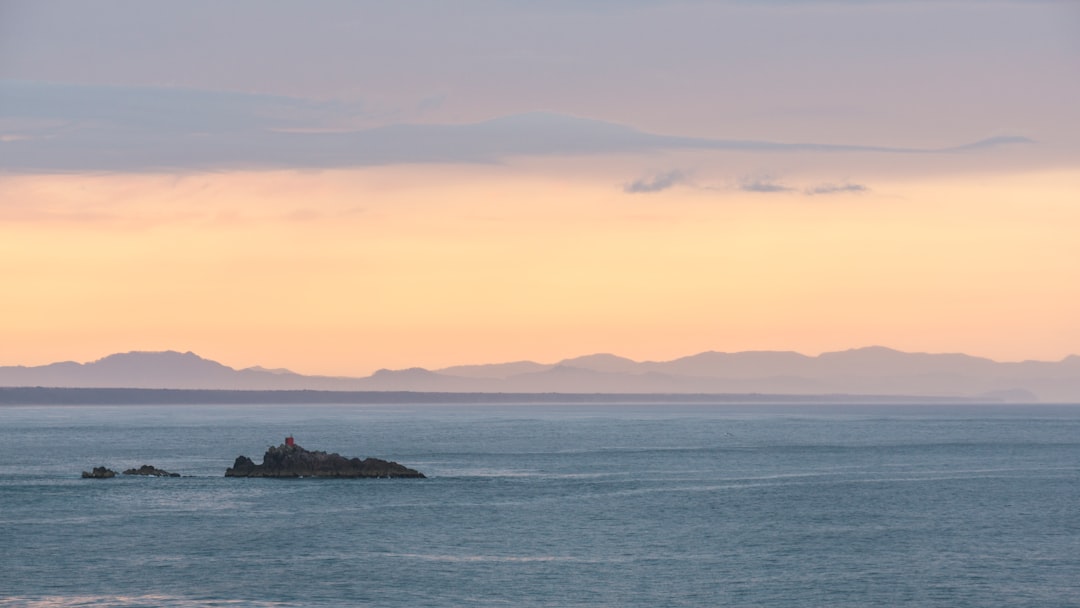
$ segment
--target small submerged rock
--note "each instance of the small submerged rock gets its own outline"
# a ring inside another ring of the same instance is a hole
[[[173,473],[148,465],[143,465],[137,469],[128,469],[122,472],[125,475],[137,475],[144,476],[167,477],[180,477],[180,473]]]
[[[424,474],[395,462],[372,458],[347,458],[336,453],[329,454],[321,451],[309,451],[294,443],[289,438],[285,444],[269,448],[264,455],[262,464],[257,465],[247,456],[239,456],[232,467],[225,471],[225,477],[264,477],[287,478],[310,477],[345,478],[424,478]]]
[[[116,472],[109,469],[103,466],[99,467],[94,467],[91,472],[83,471],[81,475],[82,478],[99,479],[106,479],[116,477]]]

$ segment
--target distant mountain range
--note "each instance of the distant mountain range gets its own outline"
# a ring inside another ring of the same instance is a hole
[[[609,354],[593,354],[546,365],[529,361],[483,365],[456,366],[432,371],[424,369],[380,370],[368,377],[305,376],[287,370],[256,367],[237,370],[189,352],[134,352],[111,355],[90,363],[63,362],[34,367],[16,366],[0,367],[0,387],[149,388],[235,390],[386,391],[522,393],[683,393],[809,395],[853,395],[972,397],[1011,401],[1080,402],[1080,357],[1073,355],[1057,362],[1030,361],[1005,363],[961,354],[908,353],[882,347],[869,347],[812,356],[780,351],[706,352],[665,362],[639,362]]]

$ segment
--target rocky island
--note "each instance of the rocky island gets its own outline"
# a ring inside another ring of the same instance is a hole
[[[135,476],[174,477],[182,477],[177,473],[172,473],[155,467],[150,465],[142,465],[139,469],[131,468],[123,471],[122,475]],[[82,478],[99,479],[109,479],[117,476],[117,472],[102,466],[100,467],[95,467],[90,471],[82,471]]]
[[[123,471],[123,475],[136,475],[143,476],[166,477],[180,477],[180,473],[173,473],[148,465],[142,465],[139,469],[132,468]]]
[[[307,450],[296,444],[290,436],[285,443],[275,447],[271,447],[265,452],[262,464],[257,465],[247,456],[239,456],[232,467],[225,471],[225,477],[264,477],[287,478],[310,477],[341,478],[424,478],[424,474],[395,462],[372,458],[347,458],[338,454]]]

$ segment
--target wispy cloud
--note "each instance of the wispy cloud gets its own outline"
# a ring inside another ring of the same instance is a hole
[[[1006,145],[1035,143],[1032,139],[1020,136],[997,136],[966,144],[952,147],[940,150],[946,152],[962,152],[966,151],[987,149]]]
[[[808,195],[820,195],[838,193],[863,193],[870,189],[863,184],[848,183],[838,184],[826,183],[806,188],[803,192]]]
[[[686,177],[683,172],[675,170],[637,179],[624,185],[623,190],[627,193],[652,193],[664,191],[686,181]]]
[[[770,194],[775,193],[788,193],[797,192],[807,196],[847,193],[857,194],[869,191],[868,187],[862,184],[846,182],[842,183],[823,183],[806,187],[789,186],[770,174],[750,177],[744,177],[737,186],[738,190],[745,192]]]
[[[190,133],[212,134],[225,133],[242,133],[266,129],[355,128],[357,118],[371,118],[374,114],[361,102],[326,102],[281,96],[181,88],[85,85],[19,81],[0,81],[0,97],[5,117],[31,124],[63,124],[74,130],[93,128],[137,131],[147,136]]]
[[[420,100],[416,106],[416,112],[419,114],[425,114],[435,110],[443,106],[448,96],[444,94],[429,96]]]
[[[739,185],[739,190],[746,192],[761,193],[779,193],[792,192],[794,188],[786,186],[770,176],[761,176],[753,178],[744,178]]]
[[[99,171],[135,172],[220,170],[234,168],[327,168],[417,163],[493,163],[517,156],[538,156],[648,153],[669,150],[717,150],[755,152],[839,152],[913,154],[936,152],[961,152],[1030,141],[1020,137],[1003,137],[942,149],[928,149],[687,137],[648,133],[620,124],[549,113],[527,113],[467,124],[393,124],[363,127],[388,118],[369,111],[362,103],[323,102],[276,96],[150,87],[109,87],[0,81],[0,104],[6,116],[0,147],[0,168],[10,172],[66,172]],[[678,183],[679,176],[662,175],[641,181],[636,192],[659,191]],[[778,192],[776,185],[748,183],[750,191]]]

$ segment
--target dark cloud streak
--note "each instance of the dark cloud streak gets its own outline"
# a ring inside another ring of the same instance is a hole
[[[739,184],[739,190],[746,192],[759,193],[784,193],[793,191],[794,189],[784,185],[768,177],[760,177],[762,178],[746,179]]]
[[[627,193],[651,193],[660,192],[671,188],[685,181],[686,177],[681,171],[670,171],[649,177],[640,178],[624,185],[623,190]]]
[[[72,172],[95,171],[132,172],[175,172],[237,169],[328,168],[418,163],[496,163],[517,156],[561,156],[646,153],[668,150],[715,150],[757,152],[837,152],[914,154],[957,152],[1028,142],[1024,137],[1002,137],[951,148],[933,150],[894,147],[715,139],[652,134],[619,124],[548,113],[527,113],[467,124],[395,124],[359,129],[354,125],[376,119],[361,105],[229,92],[143,87],[108,87],[15,82],[0,82],[0,103],[5,119],[0,126],[0,170],[11,172]],[[673,186],[681,176],[669,176],[629,186],[627,191],[657,191]]]
[[[847,183],[843,184],[822,184],[804,189],[804,193],[808,195],[821,195],[839,193],[862,193],[870,190],[865,186],[860,184]]]

